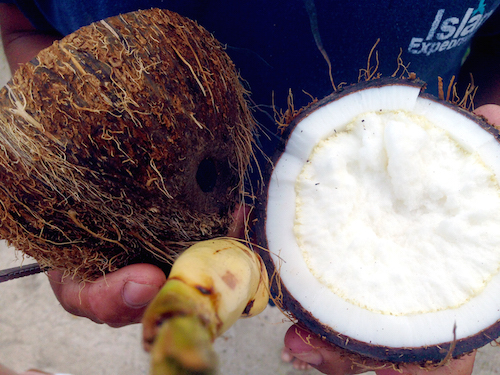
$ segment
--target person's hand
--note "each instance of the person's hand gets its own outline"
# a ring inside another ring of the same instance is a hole
[[[116,327],[139,322],[147,304],[155,296],[166,280],[165,274],[157,267],[147,264],[135,264],[124,268],[100,278],[93,282],[82,283],[79,279],[63,278],[61,272],[53,271],[49,272],[49,280],[57,298],[66,310],[76,315],[86,317],[98,323],[105,323],[111,326]],[[29,21],[14,4],[0,4],[0,22],[3,46],[12,72],[16,70],[19,64],[27,62],[32,58],[42,49],[48,46],[61,36],[38,32]]]
[[[283,353],[285,360],[294,361],[294,366],[299,369],[305,369],[309,367],[313,367],[326,374],[333,375],[346,375],[363,373],[368,371],[367,368],[354,363],[346,354],[345,350],[325,342],[315,335],[311,334],[298,326],[294,325],[288,331],[285,336],[285,347]],[[409,365],[404,367],[402,372],[390,368],[380,369],[375,371],[377,375],[399,375],[403,374],[414,375],[422,375],[426,374],[433,375],[471,375],[474,363],[475,353],[451,361],[447,365],[437,368],[431,371],[422,369],[414,365]],[[482,116],[491,124],[500,130],[500,105],[488,104],[478,107],[473,113]],[[373,363],[366,362],[373,367],[380,366],[384,366],[384,364]]]
[[[118,327],[139,322],[146,307],[166,281],[166,276],[159,268],[149,264],[135,264],[106,275],[92,282],[86,282],[68,277],[63,278],[61,272],[53,271],[48,273],[52,288],[61,305],[69,312],[78,316],[86,317],[97,323],[104,323],[114,327]],[[19,65],[30,60],[42,49],[51,45],[53,41],[61,37],[60,35],[45,34],[37,31],[34,27],[18,8],[12,4],[0,4],[0,25],[4,50],[12,72],[16,70]],[[244,221],[247,213],[245,209],[238,208],[234,213],[235,221],[234,227],[230,229],[228,236],[241,238],[244,233]]]
[[[407,365],[398,370],[393,369],[391,365],[373,361],[368,359],[364,361],[365,366],[361,365],[359,361],[353,362],[344,349],[327,343],[317,336],[312,334],[296,325],[293,325],[287,332],[285,336],[285,346],[284,353],[294,357],[296,362],[294,366],[299,369],[305,369],[310,366],[325,374],[332,375],[343,375],[360,374],[369,371],[375,371],[377,375],[470,375],[473,369],[475,353],[473,353],[451,361],[445,365],[431,370],[426,370],[414,365]]]
[[[68,277],[63,278],[60,271],[49,271],[49,278],[52,288],[57,298],[65,310],[75,315],[88,318],[97,323],[104,323],[114,327],[119,327],[139,322],[148,304],[160,290],[166,280],[166,276],[160,268],[149,264],[134,264],[103,276],[92,282],[86,282]],[[246,207],[240,206],[233,213],[234,223],[227,236],[241,238],[245,233],[245,221],[248,215]]]
[[[155,296],[166,281],[166,276],[160,268],[149,264],[134,264],[123,268],[115,272],[103,276],[92,282],[86,282],[68,277],[63,278],[60,271],[49,271],[49,279],[53,290],[57,298],[65,310],[75,315],[88,318],[95,322],[108,324],[113,327],[117,327],[140,322],[145,309],[148,304]]]
[[[474,109],[474,113],[480,116],[483,116],[487,121],[498,129],[500,130],[500,105],[492,104],[487,104],[479,107],[475,110]]]

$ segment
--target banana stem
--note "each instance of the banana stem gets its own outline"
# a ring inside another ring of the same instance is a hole
[[[146,350],[151,352],[151,375],[190,374],[215,374],[217,358],[212,346],[213,340],[229,328],[238,318],[256,315],[265,309],[269,298],[267,273],[260,257],[238,241],[227,239],[216,239],[197,243],[189,248],[175,261],[166,284],[149,306],[143,318],[143,343]]]

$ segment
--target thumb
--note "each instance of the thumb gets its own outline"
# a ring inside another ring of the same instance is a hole
[[[332,375],[341,375],[358,374],[368,371],[358,366],[350,360],[345,350],[332,344],[327,343],[320,338],[295,324],[289,328],[285,335],[285,350],[294,357],[310,365],[325,374]]]
[[[230,227],[228,233],[228,237],[241,238],[245,238],[246,233],[248,224],[250,219],[249,217],[251,213],[251,209],[248,205],[244,204],[239,204],[231,214],[233,218],[233,223]]]
[[[53,290],[61,305],[69,312],[78,316],[86,317],[97,323],[104,323],[114,327],[118,327],[139,322],[147,305],[155,296],[166,281],[166,276],[160,268],[149,264],[134,264],[123,268],[115,272],[103,276],[92,282],[86,282],[79,280],[74,280],[69,277],[63,277],[60,271],[49,271],[49,279]]]

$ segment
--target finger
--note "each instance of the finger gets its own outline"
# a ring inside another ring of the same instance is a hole
[[[322,372],[331,375],[341,375],[358,374],[364,372],[365,370],[357,366],[346,356],[347,352],[340,348],[325,342],[318,337],[295,325],[290,327],[285,336],[285,347],[291,355],[300,360],[309,364],[313,367]]]
[[[228,233],[228,237],[241,238],[245,238],[246,231],[250,213],[250,207],[244,204],[240,204],[235,209],[232,214],[233,219],[234,219],[233,223],[229,229]]]
[[[97,323],[104,323],[114,327],[118,327],[139,322],[147,305],[155,296],[166,281],[166,276],[158,267],[148,264],[134,264],[99,278],[91,282],[83,282],[79,280],[73,280],[69,277],[63,278],[61,272],[55,271],[49,272],[49,280],[56,296],[63,307],[69,312],[78,316],[86,317]]]
[[[472,375],[476,352],[461,357],[457,359],[455,359],[444,365],[434,369],[424,369],[416,365],[411,365],[405,366],[401,369],[397,370],[388,369],[375,371],[377,375]]]
[[[487,104],[482,106],[481,106],[474,110],[474,113],[480,116],[483,116],[489,123],[493,125],[498,129],[500,129],[500,107],[499,105],[491,104]]]
[[[298,359],[291,354],[288,348],[287,349],[286,347],[282,349],[281,356],[281,360],[285,363],[291,363],[295,369],[304,371],[309,369],[313,367],[308,363]]]

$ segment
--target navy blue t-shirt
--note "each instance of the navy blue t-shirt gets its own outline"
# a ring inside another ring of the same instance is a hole
[[[268,114],[256,111],[259,122],[272,129],[272,105],[285,109],[289,90],[293,91],[295,107],[300,107],[308,103],[311,97],[321,98],[332,92],[327,63],[318,49],[316,42],[320,40],[330,59],[335,83],[355,83],[358,79],[359,69],[365,67],[371,49],[380,38],[377,48],[380,72],[388,76],[396,70],[398,56],[420,78],[428,83],[428,91],[436,95],[438,75],[448,83],[453,75],[457,75],[473,36],[492,15],[498,19],[499,12],[494,13],[500,0],[477,0],[389,1],[373,0],[355,1],[313,0],[148,0],[139,2],[131,0],[112,1],[96,0],[9,0],[15,2],[37,28],[67,34],[94,21],[140,8],[157,7],[172,10],[197,21],[227,46],[227,50],[250,89],[252,101]],[[500,21],[496,21],[489,32],[500,32]]]

